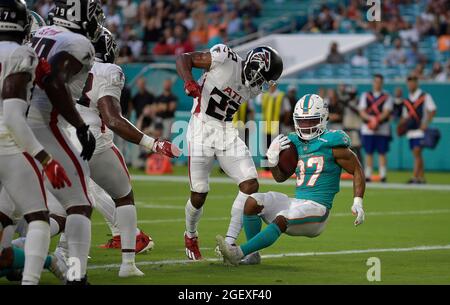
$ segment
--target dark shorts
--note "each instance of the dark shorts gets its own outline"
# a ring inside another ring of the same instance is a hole
[[[390,138],[389,136],[373,135],[362,135],[361,139],[364,150],[367,154],[374,154],[372,153],[377,152],[380,154],[386,154],[389,150],[389,146]]]
[[[417,147],[422,148],[423,146],[423,138],[411,138],[413,139],[409,139],[409,145],[411,150],[412,150]]]

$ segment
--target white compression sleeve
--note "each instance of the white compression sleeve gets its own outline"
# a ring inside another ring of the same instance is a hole
[[[27,123],[26,118],[26,113],[28,106],[25,100],[17,98],[12,98],[3,100],[3,105],[4,121],[6,125],[13,135],[19,146],[26,150],[30,155],[34,157],[37,153],[43,150],[43,147],[36,138],[34,134]]]

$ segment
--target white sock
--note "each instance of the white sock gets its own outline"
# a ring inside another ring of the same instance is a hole
[[[372,173],[372,168],[367,166],[365,168],[365,177],[371,179]]]
[[[234,244],[239,235],[241,231],[243,226],[243,222],[242,217],[245,203],[249,195],[239,191],[239,192],[232,206],[231,213],[231,218],[227,234],[225,239],[228,244]]]
[[[190,238],[198,236],[197,227],[203,211],[203,207],[199,209],[196,209],[192,204],[190,198],[187,202],[185,209],[186,229],[186,233]]]
[[[43,221],[31,221],[28,226],[28,231],[24,248],[25,256],[25,262],[22,280],[22,285],[37,285],[39,281],[44,264],[48,251],[50,240],[50,228],[48,223]]]
[[[379,166],[379,172],[380,178],[385,178],[387,173],[387,170],[385,166]]]
[[[3,229],[2,234],[0,245],[0,250],[2,250],[5,248],[11,247],[12,243],[12,239],[13,239],[16,228],[16,226],[14,225],[10,225]]]
[[[51,237],[56,236],[60,231],[60,227],[57,221],[51,217],[50,218],[50,233]]]
[[[78,280],[84,277],[85,277],[86,273],[87,261],[90,248],[91,238],[91,223],[90,219],[83,215],[79,214],[72,214],[67,217],[66,222],[65,234],[67,239],[68,249],[69,263],[73,265],[71,261],[73,259],[78,259],[80,264],[80,270],[75,270],[73,274],[68,274],[70,280]],[[79,273],[76,271],[80,271]]]
[[[117,217],[117,221],[118,227],[120,231],[121,241],[121,248],[128,250],[135,250],[136,244],[136,236],[137,218],[136,207],[133,205],[126,205],[117,207],[116,211]],[[122,263],[129,263],[135,261],[135,252],[122,252]]]

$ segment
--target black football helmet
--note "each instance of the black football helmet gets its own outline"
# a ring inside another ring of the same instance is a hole
[[[105,19],[101,5],[100,0],[55,0],[55,7],[49,15],[49,23],[67,28],[74,32],[79,33],[85,36],[93,42],[97,41],[102,31],[102,27]]]
[[[114,63],[116,56],[118,52],[118,47],[116,42],[111,32],[107,28],[103,27],[102,33],[97,41],[93,44],[95,49],[95,56],[98,61],[105,63]]]
[[[251,50],[247,54],[244,62],[243,71],[244,81],[245,85],[251,89],[258,89],[262,91],[266,90],[268,87],[276,84],[276,80],[281,76],[283,69],[283,63],[282,59],[276,50],[268,46],[262,46]]]
[[[0,33],[6,34],[5,33],[13,35],[19,35],[18,38],[24,39],[28,36],[31,26],[31,17],[24,0],[0,0]]]

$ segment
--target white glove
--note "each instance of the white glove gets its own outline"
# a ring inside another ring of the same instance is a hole
[[[280,134],[274,139],[270,145],[266,155],[268,159],[269,165],[272,167],[277,165],[279,160],[279,155],[281,151],[286,149],[289,148],[289,143],[291,142],[288,138],[288,137],[282,134]]]
[[[362,203],[363,199],[360,197],[355,197],[354,200],[354,202],[351,209],[353,215],[357,217],[356,218],[354,222],[354,225],[357,226],[363,223],[365,219],[365,212],[364,212]]]

